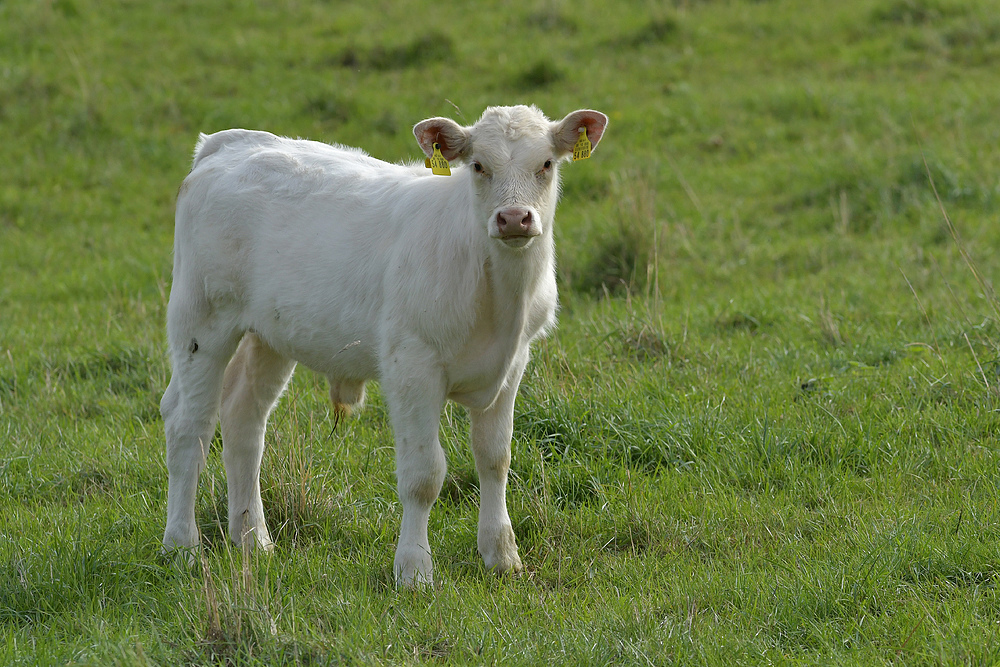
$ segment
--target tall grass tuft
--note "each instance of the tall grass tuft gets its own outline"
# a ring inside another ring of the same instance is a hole
[[[615,202],[609,216],[589,240],[589,247],[580,267],[572,272],[572,286],[580,292],[608,296],[633,293],[647,287],[655,288],[657,284],[661,246],[663,242],[663,229],[656,213],[656,194],[654,186],[642,171],[630,169],[614,175],[611,181],[610,199]]]
[[[963,261],[980,289],[981,295],[992,313],[994,326],[988,330],[981,325],[973,328],[979,343],[992,352],[993,381],[991,381],[966,332],[962,334],[975,362],[978,373],[977,377],[982,383],[984,389],[992,399],[1000,398],[1000,383],[996,369],[1000,369],[1000,341],[995,334],[990,337],[989,333],[1000,323],[1000,301],[992,284],[985,276],[978,263],[969,251],[967,245],[961,237],[946,208],[938,191],[932,170],[925,159],[924,163],[928,180],[943,220],[947,227],[950,237],[958,250]]]
[[[259,558],[270,564],[271,554],[258,554],[252,532],[245,531],[238,546],[223,536],[218,545],[197,550],[200,578],[192,573],[191,581],[201,602],[203,617],[190,619],[195,627],[191,628],[196,639],[195,644],[202,656],[212,662],[239,663],[242,658],[252,656],[277,636],[276,614],[272,613],[272,602],[268,594],[274,589],[266,576],[262,582],[256,577],[255,566]]]

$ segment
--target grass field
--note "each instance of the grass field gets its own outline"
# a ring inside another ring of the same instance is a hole
[[[146,3],[124,0],[0,1],[0,662],[5,665],[545,664],[991,664],[1000,661],[1000,309],[993,290],[1000,233],[1000,16],[991,0],[715,0],[461,5],[411,0],[358,4],[257,1]],[[398,517],[388,416],[376,386],[363,413],[335,427],[323,379],[301,368],[271,420],[263,479],[275,554],[245,554],[225,540],[225,482],[217,444],[203,477],[197,512],[206,544],[199,566],[188,570],[160,556],[167,481],[158,400],[169,379],[163,328],[171,265],[173,202],[198,133],[239,126],[356,145],[387,161],[422,159],[409,127],[438,114],[471,124],[488,104],[536,103],[553,118],[584,106],[607,112],[611,125],[593,159],[565,167],[558,227],[562,312],[558,332],[536,347],[516,409],[509,505],[526,572],[502,580],[485,571],[476,552],[477,484],[464,410],[452,405],[441,422],[450,473],[430,521],[436,584],[431,590],[397,591],[391,581]]]

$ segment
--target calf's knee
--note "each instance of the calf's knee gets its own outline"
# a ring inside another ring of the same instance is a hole
[[[398,493],[402,502],[412,501],[422,506],[430,506],[437,498],[442,488],[446,472],[446,463],[443,450],[437,446],[437,451],[431,452],[417,460],[409,460],[401,463],[397,468]]]

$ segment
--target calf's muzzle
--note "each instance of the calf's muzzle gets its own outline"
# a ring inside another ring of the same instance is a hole
[[[533,214],[528,208],[510,207],[499,210],[496,215],[496,222],[499,239],[506,239],[516,237],[529,237],[536,236],[541,233],[538,225],[534,224]]]

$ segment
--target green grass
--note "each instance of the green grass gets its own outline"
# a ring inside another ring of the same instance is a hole
[[[168,3],[12,0],[0,8],[0,664],[94,664],[991,664],[1000,660],[1000,394],[1000,314],[993,288],[1000,235],[1000,18],[988,0],[790,0],[648,3],[548,2],[522,7],[412,1],[363,5],[282,2]],[[537,346],[517,404],[509,505],[526,572],[500,579],[485,571],[476,552],[477,484],[464,411],[452,405],[441,422],[450,473],[430,521],[437,585],[429,591],[395,591],[390,565],[398,527],[391,432],[377,386],[362,414],[335,427],[323,380],[301,368],[272,419],[263,477],[275,555],[245,554],[225,540],[225,479],[217,452],[203,475],[197,511],[206,547],[193,570],[159,556],[167,483],[158,402],[169,377],[163,332],[171,262],[173,201],[198,133],[239,126],[360,146],[387,161],[421,158],[408,127],[434,114],[472,123],[486,105],[534,102],[554,118],[583,106],[609,113],[610,129],[592,160],[566,166],[558,229],[562,310],[558,332]]]

